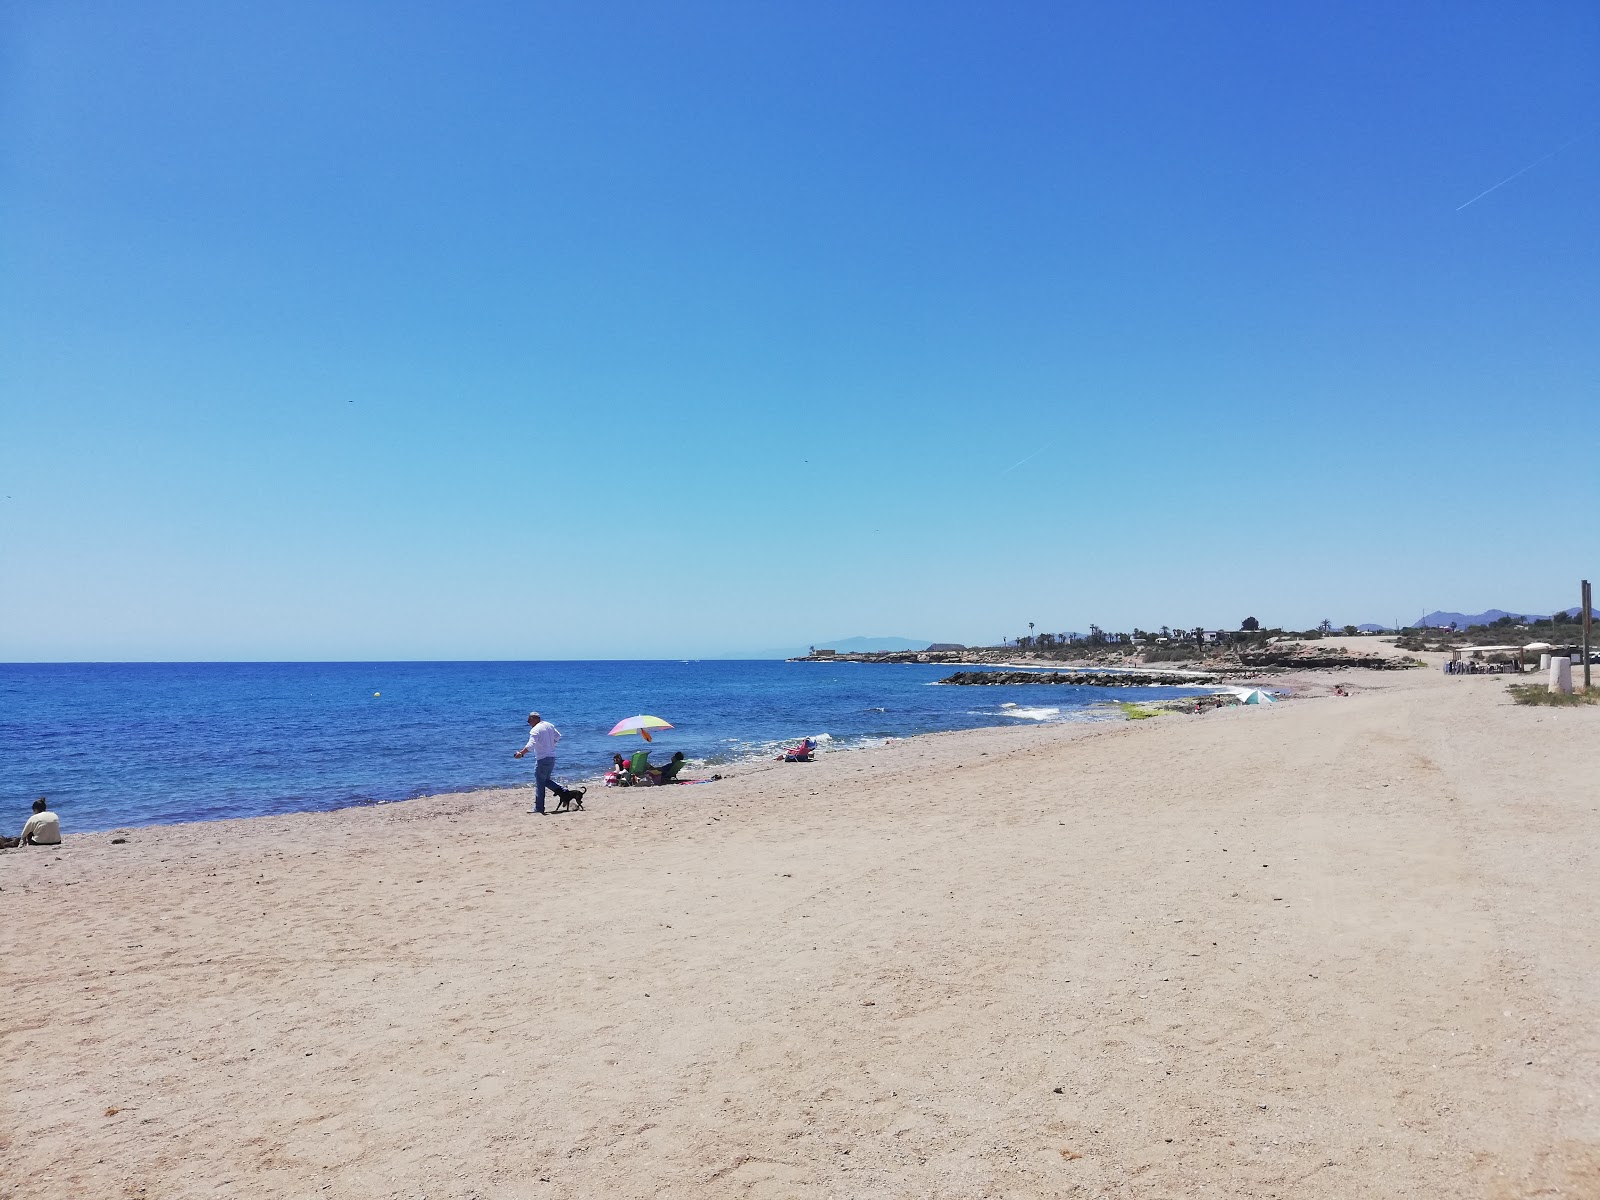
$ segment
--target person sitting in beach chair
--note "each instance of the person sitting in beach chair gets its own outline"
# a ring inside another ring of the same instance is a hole
[[[813,762],[817,743],[814,739],[807,737],[796,746],[786,749],[780,760],[787,763],[794,762]]]
[[[651,782],[657,785],[671,784],[687,762],[683,751],[676,751],[669,763],[662,767],[650,769]]]
[[[650,775],[652,769],[649,759],[649,750],[641,749],[633,754],[627,765],[628,782],[633,785],[648,784],[652,782]]]

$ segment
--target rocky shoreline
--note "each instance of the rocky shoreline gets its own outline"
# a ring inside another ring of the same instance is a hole
[[[1151,672],[1127,671],[981,671],[959,672],[938,681],[942,685],[989,685],[1042,684],[1114,687],[1150,686],[1155,685],[1204,686],[1240,672],[1221,671],[1190,674],[1173,671]]]
[[[1276,669],[1340,669],[1354,667],[1378,670],[1404,670],[1425,666],[1421,660],[1406,656],[1354,655],[1343,653],[1328,653],[1283,651],[1252,654],[1241,654],[1238,658],[1241,668],[1251,672]]]
[[[1062,670],[991,672],[962,671],[942,682],[983,684],[1000,683],[1083,683],[1116,686],[1146,686],[1151,683],[1174,683],[1183,675],[1207,680],[1267,674],[1283,671],[1358,668],[1381,670],[1408,670],[1425,665],[1414,657],[1330,651],[1300,645],[1262,650],[1235,652],[1191,660],[1193,667],[1165,666],[1141,671],[1137,657],[1120,653],[1103,658],[1104,667],[1078,661]],[[970,650],[955,652],[870,652],[830,655],[810,655],[788,660],[794,662],[909,664],[913,663],[958,666],[1006,665],[1050,666],[1052,660],[1024,656],[1019,665],[1018,656],[994,649]]]
[[[1426,665],[1414,658],[1339,654],[1297,654],[1284,652],[1247,655],[1203,671],[1116,669],[1076,669],[1061,671],[1022,670],[1004,671],[959,671],[937,682],[943,684],[976,686],[991,685],[1041,684],[1116,687],[1167,685],[1203,686],[1232,679],[1271,676],[1299,670],[1343,670],[1351,668],[1392,671],[1412,669]]]

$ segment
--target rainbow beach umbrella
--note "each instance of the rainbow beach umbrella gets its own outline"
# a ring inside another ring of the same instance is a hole
[[[620,721],[613,727],[608,736],[622,736],[636,732],[647,742],[652,741],[651,730],[673,729],[673,725],[658,717],[647,715],[638,715]]]

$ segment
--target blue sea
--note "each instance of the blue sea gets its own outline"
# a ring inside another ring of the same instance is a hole
[[[68,832],[327,809],[532,782],[533,760],[511,758],[526,740],[526,714],[535,707],[562,731],[557,778],[569,782],[603,775],[613,751],[638,749],[639,739],[606,736],[617,720],[637,714],[657,715],[676,726],[655,739],[657,760],[683,749],[701,776],[737,760],[772,756],[781,743],[812,735],[826,753],[932,731],[1062,720],[1122,719],[1106,702],[1195,694],[1206,689],[1077,687],[1062,685],[970,687],[932,686],[954,668],[948,666],[754,661],[607,661],[216,664],[0,664],[0,831],[21,827],[34,797],[47,795]]]

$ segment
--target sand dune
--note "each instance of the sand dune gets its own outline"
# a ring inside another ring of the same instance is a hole
[[[1600,978],[1597,963],[1600,712],[1511,707],[1500,679],[1421,672],[1343,674],[1355,696],[1084,728],[1046,726],[939,735],[794,766],[759,767],[713,786],[593,794],[589,814],[530,818],[524,792],[483,793],[332,813],[131,831],[124,846],[106,834],[70,836],[63,850],[0,853],[6,988],[0,1006],[0,1196],[59,1197],[1124,1196],[1430,1197],[1600,1194]]]

